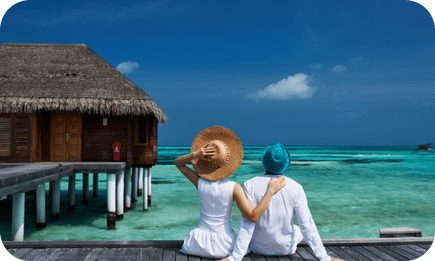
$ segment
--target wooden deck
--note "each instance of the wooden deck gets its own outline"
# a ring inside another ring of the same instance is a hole
[[[131,261],[137,260],[144,261],[209,261],[218,259],[199,258],[195,256],[185,255],[179,252],[182,241],[83,241],[21,242],[5,241],[4,244],[9,253],[22,260],[32,260],[36,261],[49,260],[61,260],[80,261],[78,260]],[[323,240],[327,252],[331,256],[343,259],[347,261],[402,261],[413,260],[421,256],[426,253],[432,244],[433,238],[420,238],[420,240],[408,239],[399,239],[395,238],[386,240],[377,239],[349,240]],[[295,254],[286,256],[266,256],[251,254],[244,257],[243,261],[317,261],[311,249],[304,241],[299,244]]]

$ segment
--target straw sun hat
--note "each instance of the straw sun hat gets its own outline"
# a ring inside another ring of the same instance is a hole
[[[227,128],[219,126],[212,126],[201,131],[195,138],[191,147],[191,152],[194,152],[205,146],[215,148],[215,155],[209,159],[210,161],[195,159],[191,161],[194,168],[198,175],[205,179],[213,181],[223,179],[229,176],[235,172],[241,164],[243,157],[243,146],[236,134]]]

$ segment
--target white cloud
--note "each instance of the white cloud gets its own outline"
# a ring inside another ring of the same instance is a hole
[[[323,67],[323,64],[321,63],[317,63],[315,64],[311,64],[307,66],[311,68],[314,69],[319,69]]]
[[[116,68],[119,71],[124,74],[130,73],[134,71],[134,70],[139,68],[140,65],[136,62],[127,61],[129,62],[124,62],[119,64]]]
[[[341,73],[347,70],[348,69],[344,66],[342,65],[338,65],[334,67],[333,66],[332,71],[334,71],[336,73]]]
[[[259,90],[252,94],[248,95],[249,98],[256,99],[282,100],[299,99],[304,99],[311,98],[316,90],[317,89],[308,85],[310,80],[309,76],[303,73],[299,73],[282,80],[276,83],[272,84],[265,88]]]

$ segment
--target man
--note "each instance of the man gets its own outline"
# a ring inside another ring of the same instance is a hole
[[[240,261],[247,252],[249,247],[253,253],[265,255],[289,255],[294,254],[298,243],[304,238],[312,249],[316,257],[321,261],[339,261],[341,260],[329,256],[326,252],[308,207],[306,196],[301,185],[292,179],[285,177],[286,186],[275,194],[272,198],[268,207],[256,224],[249,221],[242,216],[240,220],[239,228],[235,246],[231,256],[221,261]],[[248,180],[244,185],[244,190],[253,208],[260,202],[266,191],[270,177],[274,175],[278,177],[290,167],[290,156],[287,150],[279,143],[269,145],[263,150],[262,157],[263,166],[267,169],[265,175],[261,175]],[[293,224],[292,221],[295,214],[298,220],[299,226]]]

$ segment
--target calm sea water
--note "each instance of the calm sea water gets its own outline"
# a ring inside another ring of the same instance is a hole
[[[306,193],[310,210],[322,238],[379,238],[379,228],[398,227],[409,227],[423,229],[423,237],[433,237],[435,233],[435,151],[420,151],[415,147],[287,147],[292,158],[291,167],[283,174],[302,184]],[[50,220],[51,206],[48,194],[48,183],[46,187],[47,203],[47,228],[41,231],[35,230],[36,214],[32,195],[26,196],[25,231],[25,240],[34,241],[57,240],[170,240],[183,239],[188,232],[198,224],[200,213],[200,201],[194,186],[183,176],[173,164],[175,158],[189,152],[189,147],[159,147],[159,163],[152,168],[152,204],[147,212],[142,211],[142,197],[139,198],[135,209],[124,213],[124,220],[116,222],[116,230],[107,230],[106,215],[106,175],[100,174],[99,198],[92,197],[92,180],[90,176],[90,202],[86,205],[82,203],[82,174],[76,174],[76,211],[67,212],[68,192],[68,178],[61,179],[61,219],[54,221]],[[245,147],[243,164],[229,179],[242,184],[247,180],[264,172],[260,159],[263,147]],[[0,200],[0,231],[2,240],[11,240],[11,199]],[[237,231],[240,213],[235,205],[232,220],[233,229]]]

